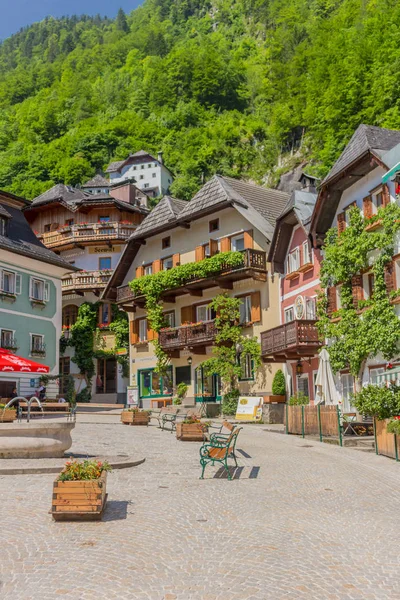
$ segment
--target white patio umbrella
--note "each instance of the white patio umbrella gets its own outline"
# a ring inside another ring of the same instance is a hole
[[[315,383],[316,391],[315,404],[319,404],[323,403],[326,405],[337,405],[339,401],[332,370],[330,363],[330,358],[327,350],[323,349],[319,356],[319,366]]]

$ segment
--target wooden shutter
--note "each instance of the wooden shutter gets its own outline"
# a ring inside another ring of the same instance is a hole
[[[251,319],[252,323],[257,323],[261,321],[261,308],[260,295],[260,291],[258,291],[251,294]]]
[[[331,287],[327,288],[327,314],[331,314],[337,310],[337,305],[336,288],[334,287]]]
[[[382,187],[382,206],[385,207],[390,203],[390,196],[389,189],[387,184],[384,184]]]
[[[148,320],[147,322],[147,340],[150,341],[156,340],[158,337],[158,333],[149,327]]]
[[[218,250],[218,241],[213,239],[210,239],[209,243],[210,251],[210,256],[213,256],[217,254]]]
[[[173,255],[173,267],[179,266],[180,264],[180,255],[181,254],[177,253]]]
[[[365,218],[371,218],[373,215],[373,207],[371,195],[367,196],[363,199],[363,213]]]
[[[385,277],[385,283],[387,290],[388,294],[389,293],[393,291],[396,290],[396,282],[395,265],[393,261],[392,261],[386,265],[384,277]]]
[[[337,224],[338,232],[339,234],[343,232],[344,231],[346,227],[345,212],[343,212],[337,215]]]
[[[182,325],[193,322],[193,315],[195,311],[195,307],[191,305],[190,306],[186,306],[181,308],[181,323]]]
[[[221,252],[226,252],[231,250],[231,241],[229,237],[224,237],[226,238],[222,238],[220,242]]]
[[[195,249],[195,261],[198,262],[204,259],[204,247],[202,246],[197,246]]]
[[[351,280],[352,284],[352,291],[353,303],[356,309],[358,308],[358,302],[364,298],[363,287],[363,280],[362,275],[354,275]]]
[[[21,279],[21,274],[16,274],[15,279],[15,294],[17,294],[17,295],[21,294],[21,284],[22,286]],[[0,282],[0,289],[2,289],[2,286]]]
[[[244,232],[244,245],[245,249],[251,249],[254,247],[253,230],[249,230]]]
[[[160,259],[153,261],[152,266],[152,273],[156,273],[160,271],[161,269],[161,259]]]
[[[130,321],[130,343],[133,345],[138,343],[139,335],[139,322],[136,318],[135,320]]]
[[[136,278],[139,278],[143,276],[144,274],[144,267],[142,266],[140,266],[136,268]]]

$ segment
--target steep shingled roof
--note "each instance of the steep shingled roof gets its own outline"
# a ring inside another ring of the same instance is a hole
[[[5,207],[0,204],[0,216],[7,218],[12,218],[10,214],[6,209]]]
[[[82,188],[86,188],[105,187],[109,187],[110,183],[106,178],[99,174],[96,174],[95,176],[84,184],[83,183]]]
[[[114,172],[118,171],[126,161],[127,160],[122,160],[120,161],[115,161],[111,163],[110,164],[107,168],[106,171],[107,173]]]
[[[175,222],[176,222],[178,216],[188,203],[187,202],[167,195],[163,197],[132,235],[129,240],[131,240],[145,237],[148,233],[158,230]]]
[[[82,190],[69,186],[62,184],[57,184],[51,188],[40,195],[33,199],[31,205],[32,207],[36,206],[57,200],[61,200],[67,203],[76,203],[86,198],[87,198],[88,194]]]
[[[376,151],[376,154],[379,155],[392,148],[400,142],[400,131],[387,129],[378,127],[361,124],[356,130],[346,147],[321,184],[324,185],[344,169],[354,162],[368,151]]]

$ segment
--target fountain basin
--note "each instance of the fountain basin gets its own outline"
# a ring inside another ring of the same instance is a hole
[[[64,452],[70,448],[72,444],[71,431],[75,426],[75,422],[31,422],[29,423],[17,423],[17,422],[5,424],[0,423],[0,458],[60,458],[64,456]]]

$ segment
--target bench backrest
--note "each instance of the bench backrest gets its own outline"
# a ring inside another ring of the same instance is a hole
[[[236,424],[229,423],[228,421],[223,421],[222,426],[227,429],[231,432],[233,432],[237,426],[236,425]]]

